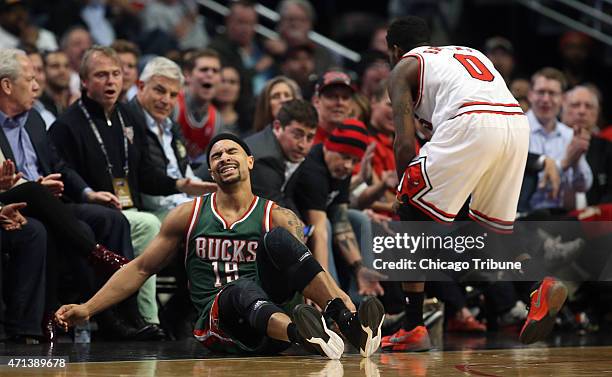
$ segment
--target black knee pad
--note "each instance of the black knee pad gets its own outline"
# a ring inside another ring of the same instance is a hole
[[[263,244],[267,258],[277,270],[292,278],[287,283],[292,285],[295,290],[301,292],[310,282],[319,273],[323,270],[310,251],[304,244],[297,239],[287,230],[281,227],[276,227],[264,235]]]
[[[267,325],[270,318],[274,313],[283,312],[280,308],[270,301],[264,290],[256,283],[250,280],[240,280],[226,288],[227,292],[222,297],[228,300],[232,307],[237,312],[238,316],[247,320],[251,327],[257,330],[260,334],[265,335],[267,331]]]
[[[302,243],[293,236],[287,229],[280,227],[276,227],[264,235],[263,242],[268,257],[274,266],[278,269],[282,271],[307,258],[312,256],[310,250]]]

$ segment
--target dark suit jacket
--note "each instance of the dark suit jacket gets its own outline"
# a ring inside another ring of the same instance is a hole
[[[590,190],[587,193],[587,200],[589,205],[593,205],[603,203],[612,203],[612,143],[605,139],[595,136],[591,138],[588,151],[586,155],[587,161],[593,172],[593,183]]]
[[[106,160],[100,146],[83,113],[78,104],[74,103],[59,117],[49,130],[50,135],[58,151],[68,164],[78,172],[93,190],[114,192],[112,180],[108,173]],[[128,130],[133,136],[132,142],[128,146],[128,161],[129,171],[128,180],[134,204],[137,208],[142,208],[141,192],[153,195],[170,195],[178,192],[175,187],[177,181],[170,178],[151,162],[145,137],[140,127],[134,127],[135,122],[130,113],[123,104],[117,103],[111,115],[113,137],[116,136],[116,140],[122,140],[120,124],[117,113],[121,112]],[[93,120],[100,127],[106,127],[103,110],[99,104],[84,95],[82,99]],[[121,161],[113,162],[113,177],[123,177],[123,157]],[[107,148],[120,148],[123,155],[123,145],[111,145],[115,140],[106,140],[102,137]]]
[[[134,127],[139,127],[146,136],[146,140],[149,151],[150,158],[155,166],[161,168],[162,172],[166,172],[168,161],[157,135],[150,131],[147,125],[144,111],[136,96],[127,105],[128,109],[131,113],[134,120]],[[184,176],[189,163],[184,142],[180,131],[180,127],[176,122],[172,120],[172,148],[181,172]]]
[[[300,174],[303,165],[300,165],[285,184],[285,179],[286,159],[277,140],[272,130],[272,127],[269,126],[261,131],[244,139],[251,151],[255,159],[253,170],[251,172],[251,180],[253,193],[261,197],[272,200],[281,206],[297,211],[297,208],[293,200],[293,194],[296,188],[297,178]],[[193,173],[204,180],[212,180],[208,171],[208,165],[204,163]]]
[[[64,160],[60,158],[46,131],[46,126],[40,115],[35,109],[30,109],[25,125],[25,128],[30,138],[36,152],[38,169],[43,176],[53,173],[61,173],[64,184],[64,195],[73,200],[78,202],[82,202],[82,192],[87,187],[86,183],[78,173],[68,166]],[[0,130],[0,147],[6,159],[15,160],[14,154],[6,137],[1,127]]]

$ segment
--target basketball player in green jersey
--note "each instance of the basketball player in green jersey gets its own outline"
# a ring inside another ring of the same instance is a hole
[[[211,174],[218,186],[217,191],[180,206],[170,213],[163,224],[160,232],[143,254],[120,269],[90,300],[83,304],[62,306],[56,313],[56,320],[66,329],[119,302],[137,291],[147,278],[158,271],[173,258],[178,250],[185,253],[185,264],[189,280],[192,300],[200,314],[193,333],[204,345],[213,350],[237,353],[277,353],[287,348],[293,343],[303,345],[333,359],[341,358],[345,346],[339,335],[328,329],[321,313],[311,305],[297,305],[293,311],[293,320],[278,306],[289,301],[298,291],[324,309],[325,315],[335,321],[343,335],[367,358],[379,348],[384,310],[378,298],[368,298],[360,305],[358,313],[349,298],[336,284],[328,273],[324,271],[303,243],[303,224],[294,213],[252,193],[249,173],[255,163],[247,145],[232,134],[219,134],[212,139],[207,153]]]

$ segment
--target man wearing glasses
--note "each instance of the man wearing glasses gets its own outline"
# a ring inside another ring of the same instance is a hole
[[[590,139],[589,130],[579,127],[571,128],[557,120],[561,108],[563,93],[567,84],[565,78],[561,72],[553,68],[546,67],[538,71],[532,76],[528,99],[530,103],[530,109],[527,114],[531,130],[529,152],[550,157],[554,159],[561,176],[561,185],[559,194],[555,197],[549,193],[551,187],[538,188],[531,197],[529,202],[531,210],[557,208],[566,208],[566,199],[570,199],[575,192],[586,192],[591,186],[593,179],[592,173],[584,154],[588,150]]]

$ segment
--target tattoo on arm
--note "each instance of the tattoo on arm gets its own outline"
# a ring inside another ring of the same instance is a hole
[[[303,243],[305,242],[304,237],[304,225],[297,215],[292,211],[288,209],[279,206],[275,206],[272,211],[273,216],[281,217],[281,222],[277,225],[284,227],[290,232],[299,240]]]
[[[359,249],[353,229],[348,218],[348,204],[340,204],[330,207],[328,212],[330,221],[332,225],[332,232],[334,241],[338,246],[344,256],[349,256],[351,260],[356,258],[360,258]]]
[[[334,234],[334,238],[340,249],[343,254],[348,254],[350,255],[353,251],[358,249],[358,245],[354,233],[352,231],[339,234]]]
[[[330,207],[328,211],[328,216],[332,226],[332,232],[334,236],[337,234],[344,233],[350,231],[352,232],[352,228],[348,218],[348,204],[338,204]]]

